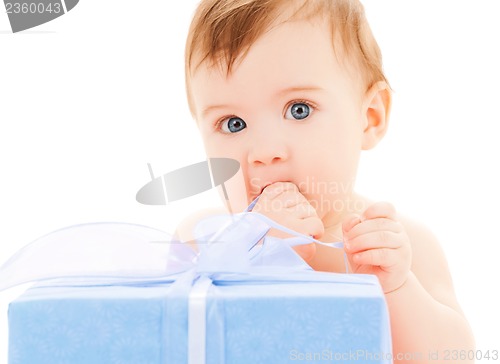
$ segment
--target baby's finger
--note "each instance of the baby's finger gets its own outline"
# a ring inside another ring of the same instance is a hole
[[[298,187],[294,184],[290,182],[277,182],[268,186],[263,190],[262,195],[270,199],[274,199],[280,195],[286,192],[298,192]]]
[[[266,195],[262,202],[259,200],[256,206],[259,205],[258,208],[261,206],[267,211],[273,212],[277,212],[282,211],[286,209],[290,211],[304,209],[306,205],[310,205],[305,197],[296,190],[290,189],[283,190],[281,189],[267,191]],[[258,209],[255,211],[259,211]]]
[[[287,207],[287,210],[292,213],[299,219],[306,219],[312,217],[317,217],[317,213],[315,209],[306,201],[305,201],[301,203],[290,207]]]
[[[324,232],[324,226],[321,220],[316,216],[310,216],[312,217],[305,218],[299,221],[299,230],[303,235],[311,236],[315,239],[319,239],[323,236]]]
[[[271,212],[278,212],[290,207],[296,206],[298,204],[306,200],[304,197],[295,191],[290,189],[282,189],[281,187],[271,188],[272,185],[265,189],[261,196],[255,205],[252,211],[258,212],[262,212],[266,211]]]
[[[361,222],[360,216],[352,214],[345,218],[342,224],[342,228],[344,235],[349,232],[352,228]]]
[[[382,249],[372,249],[357,253],[352,256],[352,259],[355,264],[362,265],[368,265],[386,267],[392,267],[398,263],[398,255],[396,249],[380,248]]]
[[[358,236],[365,234],[369,232],[379,232],[388,231],[396,233],[399,233],[403,231],[403,226],[397,221],[391,219],[385,218],[374,218],[376,219],[366,220],[361,223],[354,226],[347,232],[347,238],[352,240]]]
[[[395,219],[396,217],[396,210],[393,205],[387,202],[377,202],[372,205],[365,210],[362,215],[361,218],[362,221],[372,219],[378,218],[382,218]]]
[[[402,242],[399,234],[394,232],[388,231],[373,231],[358,236],[352,239],[345,239],[345,245],[346,251],[350,253],[354,253],[372,249],[386,248],[395,249],[401,247],[403,243]]]
[[[273,204],[280,202],[284,203],[282,204],[284,205],[280,207],[288,208],[292,208],[295,206],[302,204],[309,204],[306,198],[297,191],[292,191],[288,190],[283,192],[280,196],[275,198],[273,202]]]

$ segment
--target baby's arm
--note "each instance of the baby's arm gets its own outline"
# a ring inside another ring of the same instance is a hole
[[[461,363],[470,363],[474,361],[462,360],[462,354],[467,358],[470,350],[474,350],[474,339],[470,328],[456,299],[446,260],[437,240],[427,229],[398,216],[392,205],[385,203],[376,203],[371,206],[360,216],[356,216],[346,221],[343,227],[345,247],[352,270],[358,273],[368,273],[377,275],[384,291],[390,314],[395,363],[444,363],[448,362]],[[417,360],[408,360],[409,355],[421,358]],[[399,352],[405,360],[397,360]],[[321,259],[329,259],[326,253]]]
[[[445,256],[437,239],[427,228],[405,219],[400,219],[411,241],[412,253],[412,265],[406,283],[399,289],[391,293],[386,294],[386,300],[388,304],[391,317],[394,353],[422,352],[427,360],[430,351],[434,358],[439,358],[439,360],[430,360],[431,363],[473,363],[473,360],[461,360],[461,354],[468,356],[470,350],[474,350],[474,340],[472,332],[456,298],[451,277]]]

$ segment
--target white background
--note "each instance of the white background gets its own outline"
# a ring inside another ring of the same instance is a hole
[[[188,26],[196,1],[173,1],[82,0],[68,15],[28,31],[12,35],[4,8],[0,7],[0,212],[0,264],[26,244],[51,231],[69,225],[95,221],[124,221],[154,226],[172,233],[181,217],[201,207],[221,204],[215,190],[163,207],[142,206],[135,201],[135,192],[150,179],[146,163],[151,162],[156,175],[204,160],[203,148],[185,101],[183,77],[183,49]],[[500,122],[498,107],[500,77],[498,44],[500,5],[497,0],[458,1],[454,0],[399,1],[395,0],[364,0],[368,18],[384,55],[386,71],[395,92],[390,132],[375,150],[364,153],[357,183],[358,191],[374,199],[391,201],[402,212],[427,224],[439,238],[448,258],[459,300],[475,332],[478,350],[500,349],[498,338],[499,315],[498,270],[499,238],[497,232],[500,177],[497,170],[500,148],[497,142]],[[7,304],[25,289],[26,285],[0,293],[0,364],[7,361]]]

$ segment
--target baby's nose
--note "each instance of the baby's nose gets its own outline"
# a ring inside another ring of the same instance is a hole
[[[274,134],[275,135],[267,135],[261,138],[255,138],[252,142],[248,156],[248,160],[249,164],[257,165],[262,164],[267,165],[287,160],[289,155],[288,144],[282,136]]]

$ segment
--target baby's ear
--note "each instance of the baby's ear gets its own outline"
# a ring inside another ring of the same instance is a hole
[[[391,92],[386,82],[380,81],[371,86],[366,93],[364,98],[362,107],[363,127],[364,127],[363,136],[362,149],[367,150],[376,146],[386,133],[388,126],[392,97]]]

